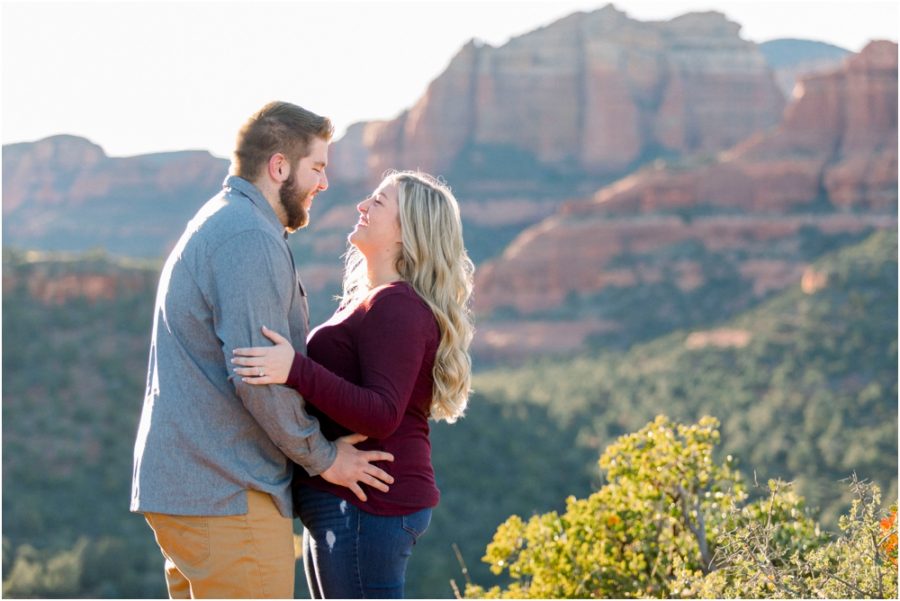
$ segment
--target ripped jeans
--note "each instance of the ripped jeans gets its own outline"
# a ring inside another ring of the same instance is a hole
[[[407,564],[417,540],[426,530],[430,522],[432,510],[428,508],[403,516],[382,516],[369,513],[334,495],[305,486],[294,489],[295,510],[305,527],[303,535],[303,558],[306,577],[312,598],[403,598]]]

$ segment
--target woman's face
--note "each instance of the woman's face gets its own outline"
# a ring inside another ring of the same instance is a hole
[[[357,209],[360,215],[356,226],[349,236],[349,241],[367,256],[371,256],[375,253],[388,253],[394,256],[402,242],[399,215],[399,205],[397,185],[392,182],[383,182],[370,196],[357,205]]]

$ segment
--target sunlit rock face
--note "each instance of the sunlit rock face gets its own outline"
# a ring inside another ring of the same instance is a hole
[[[802,79],[813,74],[833,71],[843,63],[851,52],[838,46],[824,42],[791,38],[784,38],[766,41],[758,45],[766,58],[767,62],[774,72],[776,80],[783,94],[787,98],[791,97],[796,88],[796,84]]]
[[[733,145],[751,134],[777,124],[784,105],[783,95],[757,46],[739,38],[740,26],[716,12],[690,14],[665,22],[638,22],[611,6],[589,13],[577,13],[513,40],[498,48],[472,42],[463,47],[415,105],[392,121],[356,125],[356,130],[334,145],[333,160],[341,165],[338,177],[357,178],[365,174],[374,181],[387,168],[417,168],[441,174],[459,165],[475,165],[525,156],[542,166],[563,173],[618,174],[644,158],[662,153],[713,152]]]
[[[897,226],[897,44],[875,41],[834,71],[805,78],[777,128],[750,138],[712,160],[696,156],[651,166],[598,191],[588,200],[567,203],[558,213],[522,233],[499,258],[482,267],[478,275],[476,307],[485,316],[501,308],[511,308],[521,314],[539,314],[563,303],[573,294],[592,294],[611,286],[626,287],[668,281],[684,291],[699,287],[709,275],[678,248],[689,247],[707,254],[733,257],[733,269],[752,294],[760,295],[800,282],[807,267],[801,247],[805,233],[816,232],[829,236],[862,234],[873,229]]]
[[[83,138],[62,134],[34,142],[3,146],[3,236],[5,246],[51,250],[77,251],[99,248],[130,256],[158,257],[164,255],[179,237],[186,223],[203,202],[219,190],[228,170],[228,161],[211,155],[205,151],[189,151],[143,155],[132,157],[108,157],[99,146]]]

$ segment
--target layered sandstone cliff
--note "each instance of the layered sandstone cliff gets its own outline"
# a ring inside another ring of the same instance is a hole
[[[693,157],[643,170],[597,192],[589,202],[569,204],[562,212],[574,213],[598,211],[610,215],[640,214],[713,208],[747,212],[785,212],[807,208],[812,204],[827,205],[820,208],[892,211],[897,202],[897,47],[894,42],[879,41],[870,43],[860,54],[851,56],[837,71],[806,77],[798,86],[793,102],[786,108],[781,126],[766,134],[755,136],[713,160]]]
[[[574,14],[548,26],[516,38],[499,48],[472,42],[463,47],[415,105],[392,121],[360,124],[334,146],[332,159],[340,165],[340,177],[378,176],[386,168],[417,168],[443,174],[460,165],[489,168],[494,161],[527,159],[557,173],[618,174],[647,157],[664,153],[715,152],[776,124],[785,103],[759,48],[739,37],[740,26],[716,12],[689,14],[664,22],[640,22],[609,5],[595,12]]]
[[[113,190],[130,188],[167,191],[194,185],[216,185],[222,182],[229,163],[204,151],[188,151],[143,155],[132,157],[108,157],[101,147],[83,138],[67,135],[57,135],[34,142],[8,145],[3,147],[3,217],[21,208],[26,198],[29,203],[46,207],[65,203],[72,208],[101,197]]]
[[[54,250],[82,250],[99,246],[127,255],[155,257],[163,255],[180,234],[186,222],[202,203],[219,189],[228,169],[228,160],[214,157],[205,151],[188,151],[125,157],[108,157],[98,145],[80,137],[61,135],[34,142],[8,145],[3,147],[3,242],[8,246]]]
[[[760,296],[801,280],[809,259],[818,251],[816,245],[836,244],[876,228],[897,227],[897,44],[890,42],[873,42],[834,71],[806,78],[777,129],[751,138],[715,159],[698,156],[645,169],[598,191],[591,200],[566,204],[558,214],[521,234],[500,257],[478,271],[476,307],[483,316],[507,307],[523,315],[539,315],[571,301],[574,296],[590,297],[606,290],[658,283],[689,292],[727,271],[735,277],[733,286],[745,286],[750,294]]]

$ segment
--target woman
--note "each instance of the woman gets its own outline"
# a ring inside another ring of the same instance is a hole
[[[305,397],[311,414],[316,415],[326,436],[332,439],[354,432],[370,437],[357,447],[391,452],[396,461],[382,467],[395,479],[388,494],[366,485],[366,501],[360,501],[352,491],[295,469],[294,492],[295,510],[304,524],[304,566],[313,598],[402,597],[407,563],[417,538],[426,530],[439,497],[431,462],[428,417],[453,423],[464,412],[469,391],[471,364],[468,352],[473,330],[468,307],[474,269],[464,247],[458,205],[449,188],[428,175],[415,172],[389,173],[372,195],[358,204],[359,220],[349,237],[341,304],[333,317],[310,333],[307,357],[294,352],[286,338],[263,328],[275,346],[235,350],[236,373],[252,384],[289,384]]]

